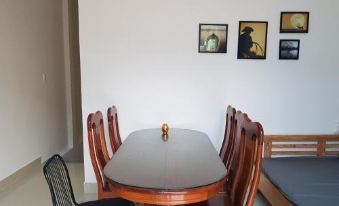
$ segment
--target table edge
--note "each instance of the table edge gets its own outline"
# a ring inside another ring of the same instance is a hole
[[[223,187],[226,181],[227,177],[226,176],[221,179],[213,183],[207,185],[195,187],[184,189],[153,189],[136,187],[127,185],[121,184],[112,180],[108,179],[107,180],[112,187],[114,193],[119,196],[123,198],[134,202],[150,204],[163,205],[172,205],[187,204],[194,203],[206,200],[218,193]]]
[[[208,137],[210,136],[206,135],[208,134],[199,130],[191,129],[176,127],[172,127],[170,128],[169,129],[169,135],[172,129],[173,130],[184,130],[191,131],[195,132],[200,133]],[[140,129],[130,132],[126,137],[126,139],[133,134],[136,133],[143,131],[150,130],[160,130],[161,132],[161,128],[153,127],[155,128],[151,127],[153,128],[148,128]]]

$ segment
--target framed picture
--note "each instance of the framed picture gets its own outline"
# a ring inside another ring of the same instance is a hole
[[[227,43],[228,29],[228,25],[226,24],[199,24],[199,52],[202,53],[226,53],[227,51]]]
[[[294,60],[298,60],[299,58],[299,54],[300,40],[296,39],[282,39],[280,40],[279,53],[279,59]]]
[[[240,21],[239,24],[239,28],[238,49],[238,53],[237,55],[238,59],[266,59],[266,55],[267,37],[268,22],[258,21]]]
[[[309,12],[281,12],[280,29],[280,33],[308,33],[309,25]]]

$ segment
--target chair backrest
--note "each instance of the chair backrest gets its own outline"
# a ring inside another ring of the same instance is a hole
[[[96,177],[99,191],[103,191],[106,187],[107,186],[107,182],[105,180],[103,173],[103,169],[109,160],[109,155],[107,149],[104,130],[103,117],[101,112],[97,111],[95,114],[91,113],[88,117],[87,121],[88,133],[88,139],[90,155],[92,164]]]
[[[222,146],[220,150],[219,156],[223,161],[225,165],[227,170],[229,170],[230,165],[231,153],[232,149],[233,151],[234,135],[234,130],[236,109],[229,105],[227,108],[226,119],[225,131]]]
[[[119,127],[118,120],[117,110],[116,106],[113,105],[112,107],[109,107],[107,111],[108,125],[109,132],[110,142],[113,153],[114,154],[118,149],[122,143],[119,131]]]
[[[236,159],[236,171],[234,179],[232,183],[231,195],[234,205],[241,205],[252,206],[254,202],[258,187],[260,176],[262,163],[262,159],[263,137],[264,139],[263,129],[260,123],[254,122],[251,121],[246,114],[239,113],[237,113],[235,118],[237,123],[235,134],[235,142],[240,143],[239,149],[234,160]]]
[[[241,135],[239,135],[238,128],[239,130],[239,125],[237,124],[241,124],[243,118],[248,118],[246,114],[242,113],[241,111],[237,111],[235,116],[234,119],[234,138],[232,150],[230,154],[230,164],[227,176],[228,176],[227,182],[226,184],[227,188],[227,192],[231,193],[234,192],[236,184],[236,178],[240,175],[236,174],[239,173],[238,167],[239,168],[241,163],[239,162],[240,158],[241,142]]]
[[[62,157],[58,155],[54,155],[47,161],[43,168],[43,172],[49,187],[51,193],[52,201],[54,206],[76,206],[77,204],[74,198],[74,196],[69,175],[68,170]]]

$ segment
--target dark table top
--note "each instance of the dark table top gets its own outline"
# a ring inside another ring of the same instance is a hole
[[[169,131],[169,136],[167,141],[163,141],[161,129],[149,129],[141,130],[131,133],[123,143],[104,168],[104,175],[112,181],[123,185],[141,188],[165,190],[174,190],[187,189],[209,185],[214,183],[224,178],[226,174],[226,169],[218,154],[207,135],[201,132],[192,130],[171,128]]]

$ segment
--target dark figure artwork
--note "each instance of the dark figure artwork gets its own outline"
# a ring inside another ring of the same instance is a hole
[[[266,59],[266,52],[267,32],[268,22],[252,21],[240,21],[239,24],[239,32],[238,47],[238,51],[237,55],[238,59]]]
[[[238,58],[248,58],[251,56],[251,52],[250,49],[251,49],[253,45],[252,36],[251,38],[251,33],[254,31],[253,28],[249,27],[245,27],[242,31],[244,33],[239,36],[238,51]]]

